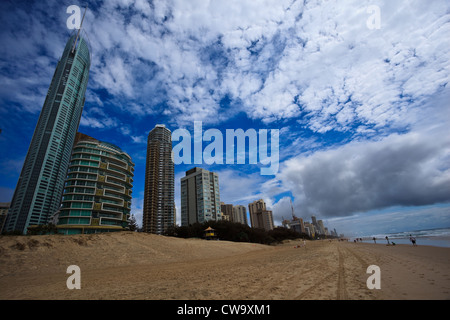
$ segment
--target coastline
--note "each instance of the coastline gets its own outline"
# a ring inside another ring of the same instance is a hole
[[[441,247],[450,248],[450,236],[427,236],[423,237],[416,237],[416,242],[417,246],[424,246]],[[397,245],[404,245],[413,246],[409,238],[389,238],[389,242],[393,242]],[[373,240],[368,237],[363,237],[361,242],[356,243],[361,243],[374,244]],[[382,238],[376,238],[376,244],[382,244],[387,245],[386,239]]]

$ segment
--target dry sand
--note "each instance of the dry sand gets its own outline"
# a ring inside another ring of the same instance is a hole
[[[305,247],[295,248],[301,241],[289,241],[279,246],[267,246],[258,244],[173,238],[140,233],[124,232],[95,235],[54,236],[0,236],[0,299],[137,299],[236,300],[251,300],[346,299],[358,300],[385,299],[450,299],[450,248],[399,245],[393,246],[332,241],[308,241]],[[65,283],[69,276],[66,272],[68,265],[78,265],[81,270],[81,290],[69,290]],[[365,282],[369,276],[366,272],[368,265],[378,265],[381,271],[381,289],[368,289]]]

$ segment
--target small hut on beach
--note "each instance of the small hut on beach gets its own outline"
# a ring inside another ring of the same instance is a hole
[[[214,229],[210,227],[208,227],[208,228],[204,230],[204,233],[205,239],[209,240],[217,238],[216,237],[215,229]]]

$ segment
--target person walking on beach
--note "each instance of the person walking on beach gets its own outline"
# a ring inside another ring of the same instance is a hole
[[[416,244],[416,240],[414,237],[413,238],[411,234],[410,236],[410,241],[412,242],[413,246],[417,246]]]
[[[373,240],[376,245],[376,239],[377,238],[373,237]]]
[[[387,235],[385,238],[387,241],[388,246],[390,244],[389,241],[388,236]]]

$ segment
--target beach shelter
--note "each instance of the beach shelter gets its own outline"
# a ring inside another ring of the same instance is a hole
[[[205,239],[209,240],[212,239],[216,238],[215,230],[213,228],[209,227],[208,228],[204,230]]]

